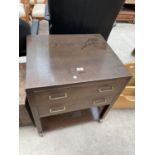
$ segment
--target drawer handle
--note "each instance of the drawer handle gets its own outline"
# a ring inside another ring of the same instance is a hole
[[[104,87],[100,88],[99,87],[98,92],[101,93],[108,91],[113,91],[114,89],[114,87],[112,86],[106,86]]]
[[[101,99],[93,101],[93,105],[99,105],[104,103],[104,105],[107,101],[106,98],[102,98],[104,99]]]
[[[66,110],[66,109],[65,105],[62,109],[54,110],[53,111],[51,107],[49,110],[50,113],[55,113],[62,112]]]
[[[68,97],[66,92],[63,96],[55,97],[49,96],[49,100],[56,100],[63,99]]]

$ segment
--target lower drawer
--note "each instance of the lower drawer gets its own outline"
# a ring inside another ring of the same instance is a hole
[[[93,99],[89,98],[85,98],[83,99],[70,101],[57,104],[51,104],[41,105],[37,105],[38,112],[40,116],[40,117],[51,116],[49,115],[54,115],[58,114],[63,113],[74,111],[82,109],[86,109],[93,106],[101,106],[109,104],[111,104],[111,103],[113,99],[113,97],[109,96],[104,96],[106,97],[95,98]]]

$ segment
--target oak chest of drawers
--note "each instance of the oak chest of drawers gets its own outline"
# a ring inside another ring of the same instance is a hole
[[[86,34],[84,35],[66,35],[34,36],[28,36],[27,41],[27,55],[26,78],[26,91],[28,103],[30,107],[33,117],[39,133],[42,133],[43,131],[41,123],[41,118],[53,115],[94,107],[100,107],[102,108],[99,119],[102,119],[109,110],[122,91],[129,80],[130,79],[130,75],[124,66],[106,42],[101,35],[97,34]]]

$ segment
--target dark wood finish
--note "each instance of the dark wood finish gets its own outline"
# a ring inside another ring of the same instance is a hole
[[[29,36],[27,40],[27,60],[26,83],[26,88],[27,96],[35,123],[39,132],[42,133],[43,131],[40,119],[43,117],[74,111],[82,109],[86,109],[92,107],[98,107],[107,106],[106,111],[104,107],[102,111],[101,109],[100,120],[104,117],[110,109],[112,105],[120,94],[128,81],[130,79],[130,75],[122,63],[106,42],[101,35],[97,34],[91,34],[87,35],[62,35],[40,36]]]
[[[27,52],[28,52],[27,56],[28,64],[27,62],[26,83],[26,89],[28,93],[30,90],[34,90],[38,88],[45,88],[50,86],[55,87],[53,86],[58,86],[76,84],[89,82],[94,81],[98,81],[128,77],[129,75],[128,71],[127,71],[122,63],[116,55],[108,45],[101,35],[97,34],[91,35],[62,35],[40,36],[28,36],[27,41],[28,46],[27,47]],[[78,67],[83,67],[85,71],[81,72],[77,72],[76,69]]]
[[[121,85],[118,84],[123,81],[119,80],[114,80],[112,81],[98,82],[90,84],[83,84],[81,85],[64,87],[64,86],[57,88],[46,89],[38,91],[33,91],[33,96],[35,96],[34,100],[39,104],[43,102],[49,104],[47,103],[67,102],[71,100],[80,99],[86,97],[92,98],[93,97],[99,97],[105,95],[111,95],[115,93],[116,95],[116,93],[119,89]],[[56,98],[61,98],[59,99],[53,99],[55,100],[50,99],[51,97]],[[68,96],[66,97],[65,98],[65,93]],[[107,82],[107,86],[106,84]],[[110,84],[111,82],[111,86]]]
[[[33,119],[37,128],[39,134],[41,135],[43,132],[43,131],[41,120],[38,112],[37,106],[36,108],[35,103],[33,103],[32,99],[31,101],[31,96],[28,95],[27,98],[28,103],[32,113]]]

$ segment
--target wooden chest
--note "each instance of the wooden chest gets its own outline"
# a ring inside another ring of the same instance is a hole
[[[109,110],[126,85],[130,78],[130,75],[122,63],[106,42],[102,36],[98,34],[89,34],[85,35],[62,35],[40,36],[29,36],[27,39],[27,58],[26,81],[26,88],[27,98],[39,133],[43,132],[40,118],[53,115],[94,107],[104,107],[100,112],[99,117],[101,120]]]

